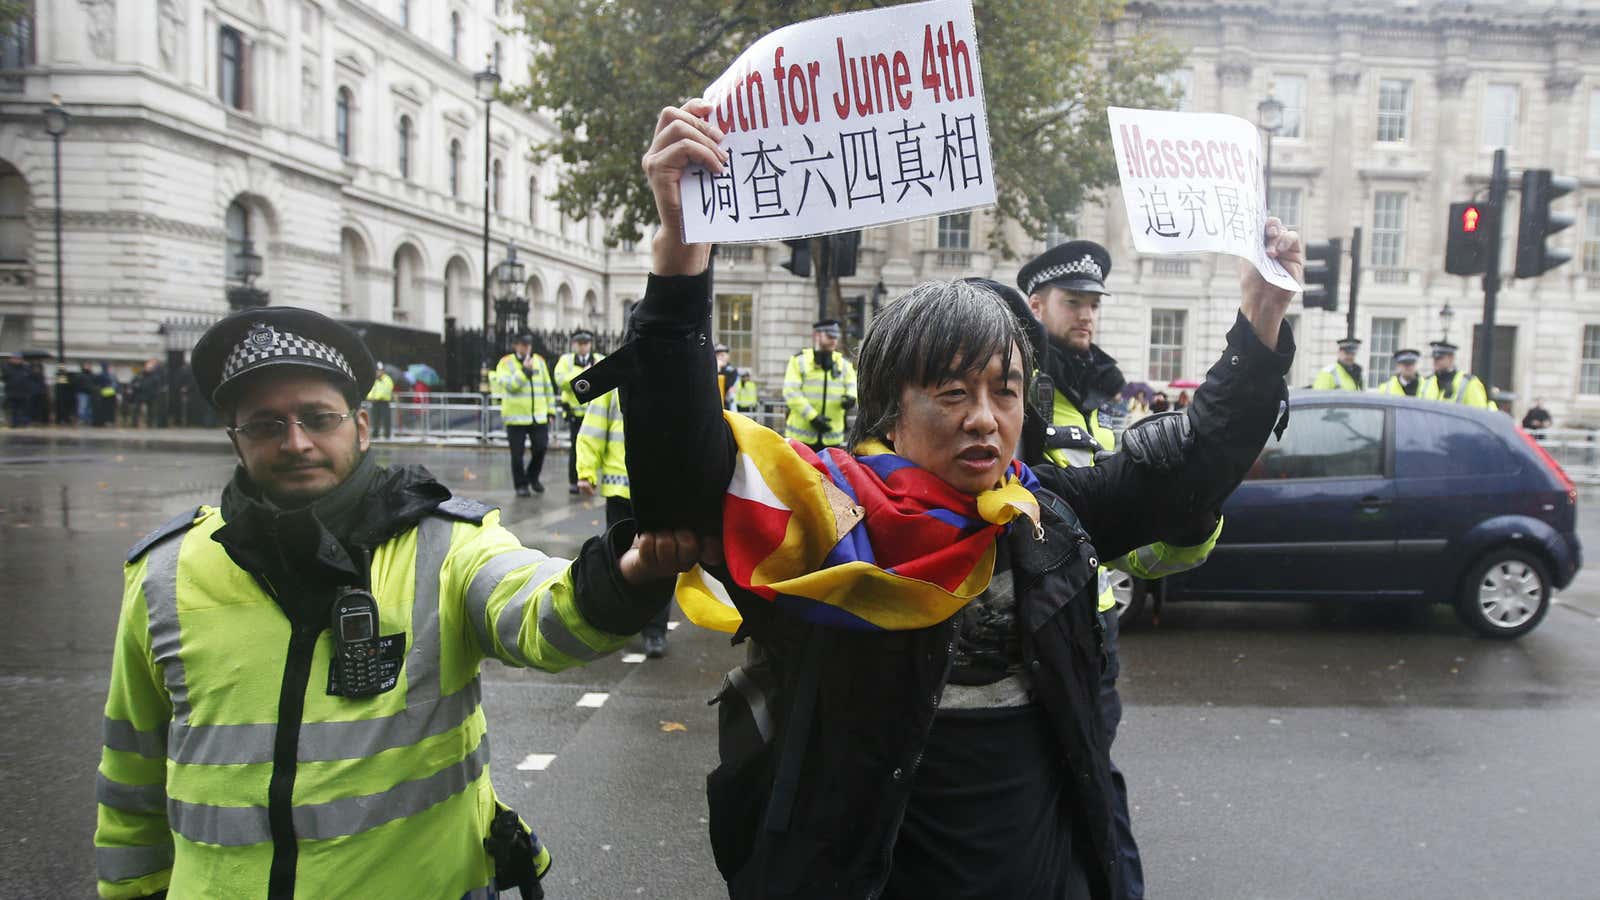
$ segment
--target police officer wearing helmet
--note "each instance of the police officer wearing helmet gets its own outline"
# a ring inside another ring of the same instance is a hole
[[[782,394],[789,411],[785,426],[785,437],[799,441],[818,451],[830,446],[840,446],[844,444],[846,415],[857,401],[857,381],[855,367],[839,349],[841,326],[837,319],[823,319],[812,324],[814,347],[795,353],[787,366]]]
[[[570,563],[522,546],[487,505],[455,497],[420,466],[382,467],[371,457],[369,415],[358,406],[374,382],[374,360],[354,331],[317,313],[291,307],[236,312],[209,329],[193,350],[193,372],[201,391],[225,421],[239,464],[216,505],[187,510],[136,544],[127,557],[99,771],[96,857],[101,897],[297,896],[486,897],[517,884],[529,896],[550,857],[493,794],[478,672],[484,658],[553,671],[592,661],[619,647],[669,600],[673,576],[699,553],[693,541],[635,536],[630,522],[587,542]]]
[[[1041,371],[1038,382],[1052,387],[1049,409],[1043,408],[1043,395],[1035,406],[1047,416],[1044,444],[1044,459],[1061,467],[1094,466],[1099,458],[1116,450],[1116,434],[1100,422],[1100,409],[1121,391],[1126,382],[1115,361],[1095,344],[1102,299],[1111,295],[1104,282],[1112,267],[1108,251],[1097,242],[1076,239],[1049,249],[1022,267],[1017,283],[1027,298],[1027,306],[1043,325],[1047,346],[1036,353]],[[1099,568],[1098,610],[1104,622],[1107,663],[1100,676],[1100,700],[1108,742],[1114,740],[1121,717],[1121,700],[1117,690],[1119,613],[1114,585],[1119,579],[1156,579],[1200,565],[1206,559],[1221,533],[1221,519],[1207,512],[1178,532],[1185,537],[1182,544],[1157,543],[1141,547]],[[1123,898],[1143,897],[1142,866],[1131,826],[1125,778],[1113,763],[1110,770],[1114,792],[1113,824]],[[1132,580],[1129,591],[1149,590],[1141,581]]]
[[[1332,390],[1363,391],[1364,387],[1362,367],[1356,360],[1362,343],[1358,338],[1347,337],[1337,340],[1338,353],[1335,363],[1325,367],[1318,373],[1312,385],[1314,390]]]

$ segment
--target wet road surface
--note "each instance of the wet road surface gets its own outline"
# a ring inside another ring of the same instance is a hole
[[[1123,637],[1123,690],[1128,709],[1114,753],[1129,780],[1151,898],[1600,898],[1600,575],[1585,571],[1533,634],[1504,644],[1470,636],[1447,610],[1295,604],[1173,604],[1158,627],[1129,630]],[[93,896],[94,773],[125,550],[142,534],[186,507],[215,501],[233,466],[225,444],[180,446],[109,442],[42,442],[0,433],[0,581],[6,618],[0,633],[0,806],[6,817],[0,849],[0,898]],[[703,779],[715,760],[715,710],[704,703],[739,656],[725,638],[687,625],[674,630],[668,659],[639,663],[622,654],[558,676],[486,665],[485,697],[494,743],[493,780],[506,801],[524,813],[555,853],[551,898],[725,897],[706,842]],[[604,522],[601,503],[566,496],[563,455],[546,460],[546,495],[515,500],[501,452],[404,448],[379,452],[425,464],[457,492],[503,505],[507,525],[527,543],[568,555]],[[1599,496],[1579,502],[1584,541],[1600,547]]]

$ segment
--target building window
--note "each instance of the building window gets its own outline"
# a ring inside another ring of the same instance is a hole
[[[1404,233],[1407,195],[1403,192],[1380,191],[1374,194],[1374,211],[1371,265],[1382,268],[1397,268],[1403,265]]]
[[[1579,394],[1600,394],[1600,325],[1586,325],[1583,330],[1581,366],[1580,371]]]
[[[1276,75],[1272,87],[1272,95],[1283,104],[1283,124],[1276,136],[1280,138],[1297,139],[1304,137],[1304,130],[1307,77],[1299,75]]]
[[[251,239],[248,209],[241,202],[235,201],[227,208],[225,215],[225,279],[230,282],[241,282],[243,278],[240,255],[243,251],[245,242]]]
[[[1600,155],[1600,87],[1591,91],[1590,97],[1589,110],[1588,147],[1590,155]]]
[[[1490,149],[1515,147],[1519,109],[1519,87],[1513,84],[1488,84],[1484,98],[1483,121],[1483,144]]]
[[[1178,111],[1188,111],[1192,106],[1193,82],[1193,69],[1177,69],[1162,75],[1158,78],[1159,84],[1174,95],[1174,109]]]
[[[1268,205],[1269,214],[1277,217],[1286,225],[1292,228],[1299,228],[1303,223],[1301,212],[1301,188],[1273,188],[1270,195]]]
[[[730,364],[739,367],[755,367],[753,297],[749,294],[718,294],[716,298],[716,341],[726,344],[729,348]]]
[[[1150,379],[1157,381],[1169,382],[1182,377],[1184,365],[1184,335],[1186,319],[1186,310],[1153,309],[1151,313],[1150,350]]]
[[[492,164],[491,171],[491,206],[494,212],[498,213],[501,211],[502,181],[503,170],[501,160],[495,159]]]
[[[502,43],[497,41],[493,46],[493,68],[495,72],[504,74],[503,55],[503,50]]]
[[[493,8],[494,8],[494,16],[503,16],[505,12],[505,0],[494,0]]]
[[[28,184],[16,168],[0,160],[0,264],[27,264],[32,240],[32,232],[28,220],[30,201]]]
[[[452,140],[449,146],[448,155],[449,193],[453,198],[460,199],[461,193],[461,178],[463,162],[463,150],[459,140]]]
[[[397,130],[397,159],[400,176],[406,179],[411,178],[411,154],[413,135],[413,125],[409,116],[402,115],[399,120]]]
[[[937,228],[937,246],[938,250],[937,265],[941,267],[964,267],[970,262],[971,228],[971,212],[939,216]]]
[[[0,30],[0,70],[25,68],[33,65],[35,60],[34,35],[34,20],[31,0],[26,0],[19,4],[13,4],[15,17],[9,25]]]
[[[1379,82],[1377,133],[1377,142],[1400,143],[1407,141],[1411,99],[1409,81],[1394,79],[1384,79]]]
[[[539,183],[537,177],[529,177],[527,194],[528,200],[528,222],[533,225],[538,225],[538,212],[541,199],[539,191]]]
[[[1371,335],[1368,343],[1369,355],[1365,376],[1367,388],[1377,388],[1391,376],[1393,354],[1400,349],[1404,320],[1396,318],[1373,318],[1371,325]]]
[[[246,78],[245,59],[246,47],[240,31],[224,25],[219,31],[219,98],[229,107],[242,110],[246,108]]]
[[[341,86],[336,93],[336,141],[338,150],[342,158],[347,159],[351,158],[351,127],[352,95],[350,89]]]
[[[449,32],[449,50],[452,60],[461,61],[461,48],[462,26],[461,16],[459,12],[453,10],[450,15]]]
[[[397,4],[397,19],[400,26],[404,29],[409,30],[411,22],[411,7],[410,0],[396,0]]]
[[[1582,255],[1582,267],[1585,274],[1592,275],[1600,275],[1600,199],[1589,199],[1586,204],[1585,227]]]

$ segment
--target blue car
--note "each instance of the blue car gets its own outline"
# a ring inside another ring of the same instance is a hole
[[[1552,592],[1570,584],[1582,562],[1575,529],[1577,492],[1573,483],[1545,451],[1504,413],[1372,393],[1295,391],[1290,398],[1290,424],[1281,441],[1271,439],[1243,483],[1223,508],[1227,524],[1211,560],[1197,570],[1170,577],[1157,587],[1133,584],[1131,613],[1152,590],[1165,601],[1250,599],[1424,601],[1451,603],[1462,622],[1482,635],[1508,640],[1534,629],[1548,612]]]

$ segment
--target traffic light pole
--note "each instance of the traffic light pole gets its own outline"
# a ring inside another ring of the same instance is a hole
[[[1351,260],[1350,273],[1349,300],[1347,314],[1347,338],[1356,338],[1356,323],[1357,305],[1360,282],[1360,266],[1362,238],[1362,228],[1358,226],[1353,229],[1350,252]]]
[[[1483,281],[1484,297],[1480,343],[1474,348],[1473,369],[1487,391],[1492,390],[1493,352],[1496,306],[1500,283],[1500,262],[1507,190],[1506,154],[1504,149],[1497,149],[1494,154],[1488,206],[1493,212],[1489,226],[1489,244]]]

